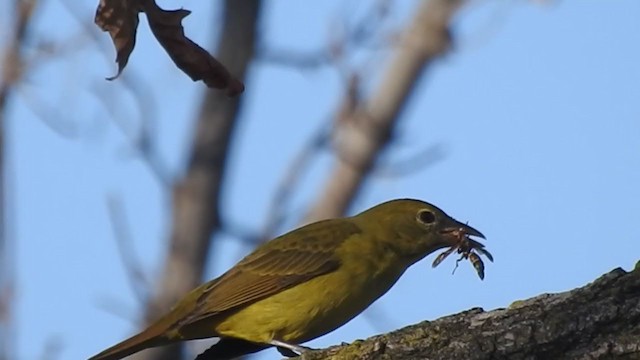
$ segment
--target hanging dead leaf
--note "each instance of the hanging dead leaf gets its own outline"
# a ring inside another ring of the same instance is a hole
[[[232,76],[226,68],[203,48],[185,36],[182,19],[189,15],[190,11],[183,9],[169,11],[161,9],[153,0],[144,0],[144,11],[147,17],[151,30],[158,41],[169,55],[176,65],[195,81],[201,80],[209,87],[221,89],[227,89],[228,96],[235,96],[243,92],[244,84]]]
[[[209,87],[220,89],[226,89],[229,96],[236,96],[244,91],[243,83],[231,75],[224,65],[223,65],[204,49],[185,36],[182,19],[189,15],[190,11],[184,9],[174,10],[163,10],[152,0],[100,0],[96,13],[95,22],[103,31],[109,32],[117,52],[116,61],[118,65],[118,71],[116,75],[107,79],[112,80],[117,78],[122,72],[135,46],[137,26],[139,22],[138,13],[143,11],[147,16],[149,25],[154,35],[176,65],[194,81],[202,80]]]
[[[135,45],[137,27],[139,22],[138,15],[140,8],[139,2],[135,0],[100,0],[95,17],[95,23],[104,31],[109,32],[117,52],[116,61],[118,65],[118,71],[116,75],[106,79],[109,80],[114,80],[121,74],[128,61],[129,57],[133,50]]]

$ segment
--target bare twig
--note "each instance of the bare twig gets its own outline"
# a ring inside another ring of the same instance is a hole
[[[367,12],[354,24],[347,29],[347,44],[351,44],[353,46],[366,46],[373,41],[376,41],[380,38],[379,33],[384,27],[391,9],[391,0],[378,0],[369,7]]]
[[[60,107],[55,106],[48,102],[25,85],[17,85],[15,87],[16,93],[20,94],[23,101],[28,105],[28,109],[44,124],[52,131],[63,138],[72,139],[76,137],[77,133],[77,123],[62,114],[61,115]]]
[[[133,242],[128,222],[126,218],[124,207],[120,198],[114,195],[111,195],[106,197],[106,203],[112,228],[121,260],[127,274],[127,278],[132,291],[136,296],[141,305],[147,301],[149,293],[149,283],[140,265],[141,263],[135,253],[134,247],[132,246]]]
[[[15,93],[19,92],[22,97],[29,105],[29,109],[47,126],[53,131],[64,138],[73,138],[76,134],[76,127],[74,122],[59,114],[59,111],[49,104],[23,81],[23,74],[34,72],[38,65],[70,50],[79,48],[80,39],[84,34],[55,46],[41,42],[34,47],[35,52],[28,57],[24,56],[23,44],[27,35],[28,23],[38,2],[34,0],[16,0],[16,21],[13,32],[13,38],[10,42],[4,55],[3,74],[3,81],[0,85],[0,109],[3,108],[11,89]]]
[[[302,70],[311,70],[332,64],[332,58],[326,49],[320,49],[315,51],[303,52],[281,49],[277,49],[269,47],[263,47],[258,52],[257,59],[263,62],[281,66],[296,68]]]
[[[128,304],[121,300],[112,296],[107,295],[99,298],[96,301],[96,307],[111,315],[112,315],[133,325],[137,324],[136,320],[139,313],[138,309],[135,309],[129,306]]]
[[[344,56],[355,55],[357,48],[369,48],[374,42],[379,40],[378,32],[383,28],[389,13],[389,0],[380,0],[369,7],[368,11],[355,24],[350,24],[346,21],[340,21],[340,26],[332,26],[328,29],[334,34],[325,45],[315,50],[304,52],[278,48],[264,44],[257,52],[256,59],[270,64],[294,68],[300,70],[315,70],[327,66],[338,66]],[[335,28],[345,29],[343,33],[335,33]]]
[[[300,70],[315,70],[327,66],[340,67],[341,63],[344,63],[343,58],[356,54],[356,48],[368,48],[381,37],[377,35],[382,28],[389,12],[389,0],[380,0],[369,7],[369,11],[354,24],[348,24],[347,21],[342,21],[343,25],[337,28],[345,28],[344,32],[336,33],[335,26],[331,26],[330,30],[333,35],[325,45],[315,50],[303,52],[279,48],[267,45],[263,46],[258,50],[256,59],[267,63],[294,68]],[[342,74],[349,73],[343,69]]]
[[[235,223],[231,221],[222,219],[219,225],[219,231],[221,234],[225,234],[232,237],[236,239],[242,243],[249,246],[254,247],[261,243],[261,235],[254,231],[248,230],[248,228],[241,224]]]
[[[327,124],[323,124],[309,139],[294,159],[274,192],[267,214],[265,225],[261,233],[261,242],[268,240],[275,236],[278,230],[284,222],[287,216],[286,211],[289,201],[298,184],[300,178],[303,174],[307,167],[311,165],[312,158],[328,143],[329,137],[329,130]]]
[[[156,123],[155,120],[155,101],[153,97],[152,92],[142,79],[131,80],[131,76],[135,78],[134,74],[130,73],[123,77],[123,83],[132,93],[137,100],[135,103],[139,106],[141,119],[139,129],[136,131],[131,129],[131,125],[114,112],[114,108],[106,102],[109,98],[106,94],[102,94],[100,88],[94,88],[92,92],[98,101],[103,104],[105,109],[115,126],[125,138],[130,146],[137,152],[143,162],[161,185],[168,188],[171,184],[173,177],[156,151],[156,144],[154,136]]]
[[[456,10],[463,4],[463,0],[431,0],[421,2],[411,25],[402,37],[393,59],[385,73],[378,88],[357,112],[355,121],[360,126],[353,126],[343,135],[349,138],[348,158],[353,161],[347,163],[339,157],[327,180],[324,190],[307,216],[307,222],[343,215],[358,193],[365,178],[370,172],[379,154],[387,145],[401,112],[408,100],[412,90],[427,66],[439,56],[445,53],[450,46],[451,40],[448,29],[449,23]]]
[[[437,145],[430,145],[407,158],[386,163],[378,164],[372,170],[372,175],[389,178],[394,178],[408,175],[415,172],[423,170],[444,159],[445,153],[441,145],[435,144]]]

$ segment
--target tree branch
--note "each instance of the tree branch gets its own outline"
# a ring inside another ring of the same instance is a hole
[[[636,359],[640,358],[640,261],[633,272],[616,269],[585,286],[571,291],[555,294],[544,294],[527,300],[514,302],[509,308],[487,312],[477,308],[433,321],[427,321],[392,332],[342,346],[337,346],[304,354],[300,359],[309,360],[322,360],[427,359],[433,360],[450,359],[483,360],[488,359]]]

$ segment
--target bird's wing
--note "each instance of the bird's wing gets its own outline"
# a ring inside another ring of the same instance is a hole
[[[269,242],[268,246],[261,246],[220,277],[202,286],[202,292],[193,305],[192,310],[175,325],[180,328],[211,317],[258,301],[316,277],[336,270],[340,265],[340,261],[334,251],[347,239],[361,232],[360,228],[351,222],[343,220],[331,220],[330,226],[324,222],[315,223],[286,234]]]

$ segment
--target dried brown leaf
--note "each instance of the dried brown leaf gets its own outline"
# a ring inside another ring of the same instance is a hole
[[[174,10],[163,10],[152,0],[101,0],[96,12],[95,23],[104,31],[108,31],[114,43],[117,53],[118,73],[107,80],[112,80],[118,77],[126,65],[135,45],[136,30],[139,22],[138,13],[143,12],[147,15],[148,21],[153,34],[177,66],[194,81],[202,80],[209,87],[220,89],[226,89],[229,96],[236,96],[244,91],[243,83],[231,75],[224,65],[223,65],[204,49],[185,36],[182,19],[189,15],[190,11],[184,9]]]
[[[244,85],[240,81],[233,77],[225,67],[203,48],[185,36],[182,19],[189,15],[190,11],[184,9],[174,10],[163,10],[152,0],[144,0],[144,11],[147,16],[150,27],[155,37],[163,47],[177,66],[195,81],[201,80],[209,87],[221,89],[227,89],[228,96],[236,96],[244,91]]]
[[[114,80],[120,75],[126,65],[135,45],[137,27],[139,22],[138,15],[140,8],[139,2],[135,0],[100,0],[95,17],[95,23],[104,31],[109,32],[117,52],[116,61],[118,65],[118,71],[116,75],[106,79],[108,80]]]

